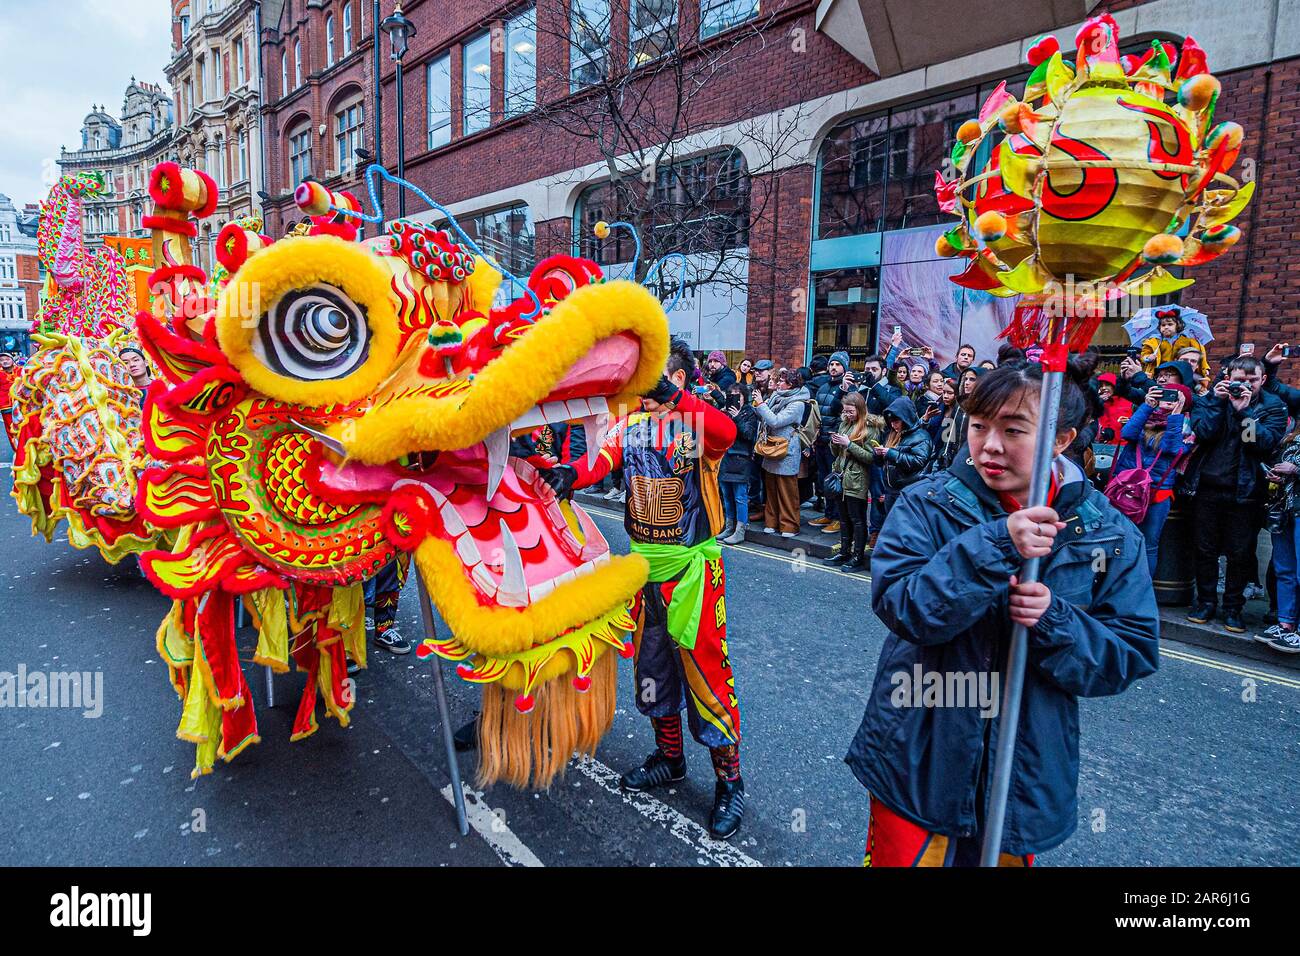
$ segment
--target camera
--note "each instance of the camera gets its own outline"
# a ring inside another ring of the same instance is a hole
[[[1237,381],[1228,382],[1228,391],[1231,397],[1238,398],[1242,396],[1245,390],[1245,384]]]

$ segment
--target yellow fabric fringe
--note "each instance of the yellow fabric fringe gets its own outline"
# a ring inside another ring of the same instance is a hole
[[[573,754],[593,755],[599,742],[613,721],[617,688],[617,655],[604,654],[597,660],[590,675],[592,682],[587,692],[578,692],[569,680],[554,680],[537,689],[533,711],[521,715],[514,705],[514,692],[496,683],[483,686],[482,707],[479,723],[479,787],[503,781],[517,788],[548,788],[557,776],[561,776]]]

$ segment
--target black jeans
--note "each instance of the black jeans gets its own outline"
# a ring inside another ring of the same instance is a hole
[[[1198,603],[1216,604],[1218,577],[1218,561],[1220,554],[1227,558],[1225,586],[1222,604],[1225,611],[1240,611],[1244,604],[1243,593],[1253,566],[1252,556],[1257,543],[1259,524],[1258,512],[1263,506],[1257,502],[1240,502],[1232,491],[1202,487],[1193,498],[1193,519],[1196,548],[1196,578]]]
[[[839,496],[834,496],[824,493],[824,479],[832,472],[834,457],[828,436],[820,436],[815,445],[816,485],[819,496],[825,497],[825,517],[832,520],[836,520],[840,518]]]
[[[863,559],[868,533],[867,510],[867,500],[846,495],[840,497],[841,545],[840,554],[846,558],[855,558],[859,560]]]

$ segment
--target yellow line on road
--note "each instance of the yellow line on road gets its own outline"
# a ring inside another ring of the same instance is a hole
[[[1162,645],[1160,652],[1163,656],[1280,686],[1300,690],[1300,680],[1282,676],[1236,664],[1228,664],[1209,658],[1177,650],[1171,650]],[[871,575],[848,574],[838,569],[822,565],[819,559],[793,557],[767,549],[741,545],[726,546],[732,550],[792,565],[796,565],[849,579],[856,579],[870,584]],[[621,513],[584,504],[585,510],[618,519],[624,517]]]

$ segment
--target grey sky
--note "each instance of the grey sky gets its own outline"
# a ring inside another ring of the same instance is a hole
[[[171,49],[170,8],[169,0],[64,0],[38,3],[27,0],[0,0],[0,143],[0,193],[8,194],[17,206],[43,199],[51,184],[60,147],[79,148],[81,122],[94,104],[102,104],[111,115],[120,116],[124,91],[131,77],[161,84],[170,93],[163,71]]]

